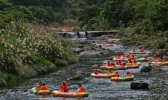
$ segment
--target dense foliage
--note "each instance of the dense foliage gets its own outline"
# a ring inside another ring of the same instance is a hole
[[[146,34],[150,34],[154,32],[156,33],[159,31],[167,31],[167,26],[168,28],[167,21],[168,20],[167,13],[168,8],[167,5],[168,1],[164,0],[156,1],[158,0],[138,0],[140,1],[132,0],[78,0],[32,0],[34,1],[26,0],[0,0],[0,10],[1,8],[0,17],[1,17],[0,22],[0,27],[3,27],[12,20],[15,19],[21,19],[30,21],[34,21],[45,24],[59,25],[63,25],[64,20],[71,19],[76,20],[77,18],[81,22],[81,26],[85,29],[95,30],[98,29],[113,29],[122,26],[128,27],[131,26],[138,26],[136,30],[142,30],[138,33]]]
[[[121,37],[123,36],[127,36],[127,39],[130,39],[134,41],[139,41],[144,42],[146,46],[154,48],[162,48],[160,49],[166,48],[168,51],[168,37],[167,33],[168,25],[168,1],[166,0],[158,0],[160,1],[154,0],[107,0],[103,3],[103,7],[96,4],[92,5],[88,5],[84,7],[83,8],[80,12],[79,17],[79,21],[81,21],[81,27],[82,27],[89,30],[98,29],[108,30],[113,29],[119,29],[120,31],[119,33]],[[147,40],[149,41],[147,43],[146,39]]]
[[[84,7],[84,10],[83,8],[79,17],[79,20],[83,22],[82,26],[84,26],[83,24],[90,26],[90,23],[89,23],[93,18],[98,21],[102,24],[103,24],[101,28],[110,29],[114,28],[119,27],[122,25],[123,25],[126,27],[130,26],[134,26],[135,24],[140,23],[142,26],[143,24],[142,31],[143,31],[142,33],[153,31],[165,31],[167,28],[167,23],[166,23],[168,19],[167,18],[167,4],[168,2],[165,0],[155,1],[157,0],[147,0],[149,1],[143,0],[138,0],[140,1],[132,0],[106,0],[106,2],[104,2],[103,6],[95,5],[94,4],[94,8],[97,8],[97,10],[93,12],[92,10],[91,11],[91,12],[88,11],[88,8],[93,8],[93,7],[93,5],[90,6],[90,5]],[[98,15],[94,16],[93,16],[89,13],[92,13],[97,12],[96,14]],[[90,19],[86,21],[87,20],[80,19],[84,17],[88,19],[89,17]],[[97,23],[99,23],[98,22],[94,22]]]
[[[71,19],[72,20],[77,20],[79,16],[79,13],[83,7],[90,5],[96,4],[98,6],[102,6],[102,5],[106,0],[66,0],[26,0],[0,0],[0,10],[1,8],[0,15],[0,27],[4,27],[4,23],[6,24],[10,22],[11,20],[15,19],[19,19],[26,20],[30,22],[34,21],[40,23],[50,25],[54,25],[55,27],[61,25],[65,25],[67,24],[65,20]],[[78,22],[76,21],[75,21],[76,23]]]

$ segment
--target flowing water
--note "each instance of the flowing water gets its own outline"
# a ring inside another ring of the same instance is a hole
[[[33,78],[24,82],[19,84],[18,86],[7,88],[1,88],[0,93],[0,100],[166,100],[168,99],[167,92],[168,94],[168,89],[167,72],[168,68],[164,67],[162,69],[166,71],[158,71],[147,73],[140,73],[140,71],[141,67],[148,64],[148,62],[142,62],[140,68],[136,69],[120,70],[117,71],[122,75],[124,75],[127,71],[131,72],[135,76],[134,80],[140,80],[149,83],[149,89],[145,90],[134,90],[130,89],[130,81],[126,82],[112,82],[110,79],[106,78],[107,79],[101,78],[93,78],[89,75],[93,72],[92,65],[97,64],[102,64],[102,61],[107,57],[111,56],[113,54],[107,54],[109,55],[99,56],[92,56],[84,57],[80,58],[79,62],[60,69],[59,70],[49,74]],[[61,80],[66,80],[69,86],[69,91],[75,91],[77,88],[79,83],[81,83],[86,91],[89,93],[89,96],[84,98],[71,98],[55,97],[54,98],[52,94],[47,96],[47,97],[31,94],[28,90],[35,86],[36,86],[38,82],[42,81],[42,82],[46,83],[47,87],[51,90],[58,90],[61,84]],[[79,81],[71,80],[69,80],[69,77],[76,75],[77,70],[78,71],[83,71],[84,73],[84,79]],[[105,47],[106,49],[110,49],[116,51],[114,52],[123,51],[128,52],[120,45],[115,45],[112,47]],[[103,71],[99,70],[102,72],[106,72],[107,71]]]

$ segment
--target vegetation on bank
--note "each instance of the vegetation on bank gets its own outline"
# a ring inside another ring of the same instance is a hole
[[[55,33],[48,31],[47,28],[41,26],[35,25],[29,23],[17,22],[12,22],[10,25],[0,31],[0,75],[1,73],[0,81],[1,79],[0,84],[1,86],[16,83],[17,80],[18,82],[18,79],[22,79],[31,78],[35,76],[52,72],[58,68],[60,66],[65,66],[72,63],[77,62],[78,60],[77,56],[73,53],[71,48],[75,46],[71,41],[71,40],[63,38],[63,37]]]
[[[142,42],[142,44],[148,47],[159,49],[163,49],[164,47],[167,51],[168,49],[168,20],[168,4],[167,0],[158,0],[160,1],[152,0],[138,0],[140,1],[132,0],[107,0],[103,3],[103,7],[96,4],[94,5],[90,5],[83,7],[83,8],[80,12],[79,17],[79,21],[81,21],[81,26],[84,28],[91,30],[99,30],[97,29],[108,30],[115,29],[119,30],[120,37],[122,37],[122,39],[127,39],[133,41],[138,41]]]
[[[137,32],[136,32],[139,27],[126,27],[128,28],[123,27],[125,28],[120,28],[119,31],[119,33],[118,33],[121,38],[121,41],[125,42],[123,41],[128,40],[133,42],[137,42],[141,43],[141,45],[147,48],[160,49],[166,49],[164,50],[168,51],[168,35],[167,31],[163,32],[161,31],[157,33],[159,34],[148,35],[144,34],[140,34]]]

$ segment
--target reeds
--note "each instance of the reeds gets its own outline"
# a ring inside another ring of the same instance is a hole
[[[46,31],[46,27],[38,25],[32,25],[34,24],[19,22],[12,22],[6,29],[2,29],[0,32],[0,71],[5,72],[21,76],[21,77],[28,78],[33,77],[40,74],[44,74],[52,71],[57,68],[55,65],[60,66],[64,65],[65,66],[73,62],[77,62],[77,58],[72,52],[71,48],[75,45],[69,40],[62,37],[56,33],[53,33],[47,30]]]

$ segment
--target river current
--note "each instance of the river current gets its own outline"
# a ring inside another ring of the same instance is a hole
[[[89,75],[93,72],[92,65],[97,64],[102,64],[102,61],[106,59],[107,57],[112,56],[114,55],[112,54],[107,54],[109,55],[99,56],[93,56],[81,57],[78,63],[70,65],[67,67],[60,68],[60,69],[54,72],[47,75],[44,75],[33,78],[21,83],[17,86],[8,88],[7,87],[3,88],[0,89],[0,100],[168,100],[168,81],[167,74],[168,67],[162,66],[163,71],[153,71],[149,73],[140,73],[140,68],[141,70],[142,66],[146,65],[150,62],[141,62],[141,64],[139,68],[135,69],[121,70],[116,70],[122,75],[123,75],[128,71],[133,74],[135,76],[134,80],[140,80],[149,83],[149,89],[143,90],[132,90],[130,87],[131,81],[118,82],[114,82],[107,78],[93,78]],[[81,83],[84,88],[89,94],[89,96],[84,98],[73,98],[55,97],[54,98],[52,94],[45,97],[41,96],[32,94],[29,92],[29,88],[30,89],[38,84],[38,82],[42,81],[42,82],[46,83],[47,88],[51,90],[58,90],[61,84],[62,80],[66,80],[69,86],[69,91],[75,91],[77,88],[79,83]],[[84,72],[83,77],[84,75],[84,79],[79,81],[71,80],[69,80],[69,77],[76,75],[76,71],[80,71]],[[116,52],[121,51],[125,51],[126,54],[128,51],[123,49],[125,48],[120,45],[115,45],[111,47],[104,47],[107,49],[113,50]],[[98,70],[105,73],[108,71],[102,70]],[[149,52],[151,51],[146,51]]]

